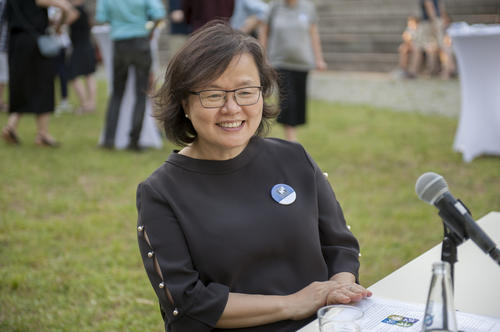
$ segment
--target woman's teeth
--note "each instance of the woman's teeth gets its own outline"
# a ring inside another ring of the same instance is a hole
[[[233,122],[227,122],[219,123],[219,126],[226,128],[234,128],[239,127],[242,123],[242,121],[235,121]]]

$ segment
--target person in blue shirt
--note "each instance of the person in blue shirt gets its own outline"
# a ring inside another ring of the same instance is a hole
[[[268,4],[261,0],[236,0],[234,9],[232,17],[230,19],[230,24],[232,28],[240,30],[248,34],[253,34],[257,28],[258,24],[264,20],[268,10]]]
[[[165,17],[166,12],[161,0],[98,0],[96,10],[96,21],[103,23],[109,23],[111,27],[111,38],[113,42],[113,92],[108,104],[104,137],[102,147],[113,150],[115,136],[121,103],[127,80],[129,67],[134,65],[136,78],[135,83],[135,103],[132,118],[132,125],[130,135],[130,142],[128,146],[130,150],[140,150],[139,141],[145,109],[151,63],[150,38],[159,22]],[[154,22],[153,29],[148,30],[146,24],[149,20]]]

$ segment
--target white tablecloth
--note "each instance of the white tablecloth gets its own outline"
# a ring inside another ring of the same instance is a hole
[[[458,261],[455,265],[454,305],[457,310],[461,312],[500,318],[500,282],[500,268],[491,257],[487,255],[470,239],[457,247],[457,255]],[[431,276],[432,263],[441,260],[441,243],[424,253],[369,287],[375,297],[423,305],[426,303]],[[488,236],[498,245],[500,241],[500,212],[493,211],[476,221]],[[296,332],[319,332],[317,319]],[[390,331],[399,331],[404,332],[406,328],[394,326]],[[478,328],[470,331],[483,331]]]
[[[134,86],[135,84],[135,68],[130,67],[125,90],[121,105],[117,128],[115,138],[115,148],[120,149],[126,148],[129,142],[129,135],[131,127],[131,122],[135,98]],[[110,38],[110,27],[106,25],[92,27],[92,32],[100,49],[108,83],[108,96],[111,96],[113,79],[113,51],[112,42]],[[152,115],[152,105],[151,101],[148,97],[146,100],[146,107],[141,134],[139,141],[139,146],[146,147],[161,148],[163,144],[159,129]],[[156,34],[151,43],[151,48],[153,52],[152,57],[153,62],[152,69],[158,67],[158,58],[153,51],[157,49],[158,34]],[[102,132],[99,142],[103,142],[104,131]]]
[[[491,25],[469,26],[465,23],[456,25],[452,25],[447,31],[452,38],[453,45],[457,60],[460,79],[462,100],[461,113],[453,147],[457,151],[462,152],[464,161],[469,162],[481,154],[500,155],[500,25]]]

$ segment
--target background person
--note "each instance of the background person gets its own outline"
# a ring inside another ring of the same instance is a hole
[[[411,60],[410,71],[411,75],[416,76],[423,62],[423,56],[425,53],[425,64],[427,68],[427,72],[431,75],[435,75],[439,73],[439,52],[443,42],[444,32],[443,17],[447,16],[443,1],[439,0],[418,0],[421,8],[421,16],[417,31],[417,35],[415,39],[415,50]]]
[[[234,0],[182,0],[182,9],[187,24],[189,24],[194,31],[213,19],[220,19],[229,20],[233,13],[234,9]]]
[[[4,13],[5,8],[6,0],[0,0],[0,112],[7,111],[8,107],[5,101],[5,88],[8,82],[8,71],[7,48],[7,38],[8,28]]]
[[[271,2],[267,20],[263,23],[259,35],[259,39],[266,50],[272,66],[277,69],[279,77],[278,79],[280,99],[280,114],[276,122],[283,124],[286,140],[297,141],[296,126],[306,124],[307,90],[307,79],[308,73],[311,69],[326,70],[327,66],[323,58],[317,23],[317,13],[312,2],[305,0],[276,0]]]
[[[457,75],[457,69],[455,57],[452,44],[452,39],[450,35],[446,33],[447,29],[451,23],[449,16],[448,16],[443,19],[444,28],[444,32],[445,31],[442,43],[440,47],[439,60],[440,58],[441,70],[440,77],[445,80],[447,80]]]
[[[414,16],[409,16],[407,19],[407,25],[402,35],[403,42],[399,45],[398,49],[399,61],[399,68],[404,78],[414,78],[415,76],[410,73],[409,68],[410,60],[412,56],[415,56],[415,40],[417,31],[418,23],[418,19]]]
[[[230,23],[232,28],[240,30],[255,37],[257,37],[258,28],[262,21],[264,20],[268,10],[268,4],[261,0],[235,0],[234,9],[233,13],[230,19]]]
[[[192,30],[191,26],[186,23],[184,13],[182,9],[182,0],[169,0],[168,13],[169,23],[168,40],[168,59],[172,58],[175,53],[180,49],[187,39],[188,34],[191,33]]]
[[[76,113],[86,113],[95,111],[96,105],[96,82],[94,76],[96,69],[96,52],[91,37],[90,31],[92,24],[87,12],[84,6],[85,0],[71,0],[73,4],[80,14],[79,18],[70,25],[70,36],[73,47],[73,51],[69,60],[69,80],[78,97],[80,105]]]
[[[52,28],[55,32],[59,42],[62,47],[58,55],[54,58],[55,68],[55,75],[59,78],[60,92],[60,100],[55,110],[55,114],[59,115],[64,112],[71,112],[72,108],[68,99],[68,63],[67,58],[71,51],[71,41],[67,32],[68,26],[62,24],[62,12],[59,8],[51,6],[48,9],[49,20]]]
[[[157,93],[157,117],[171,141],[183,146],[181,150],[172,152],[165,163],[138,187],[137,195],[139,247],[146,271],[159,300],[166,331],[218,331],[242,328],[246,331],[295,331],[314,319],[317,308],[330,303],[350,303],[372,294],[357,283],[359,246],[356,239],[346,226],[341,208],[325,176],[300,144],[279,139],[263,138],[276,112],[266,101],[272,92],[275,75],[265,58],[261,47],[257,40],[218,21],[198,30],[169,63],[163,85]]]
[[[62,9],[65,24],[70,24],[78,17],[78,13],[67,0],[8,0],[6,9],[9,27],[9,43],[8,50],[9,72],[9,115],[7,124],[2,131],[2,137],[7,143],[16,144],[20,143],[17,133],[17,126],[22,115],[31,113],[36,115],[37,135],[35,141],[36,145],[55,147],[59,145],[49,133],[48,128],[50,117],[54,110],[54,78],[53,59],[43,57],[39,51],[36,40],[31,31],[33,28],[38,34],[43,34],[49,25],[47,7],[54,6]]]
[[[152,59],[150,45],[150,39],[157,25],[166,15],[163,3],[159,0],[97,0],[96,21],[103,23],[111,23],[111,38],[113,42],[113,86],[112,95],[109,101],[107,111],[103,147],[110,149],[115,148],[115,138],[121,104],[123,97],[128,76],[129,67],[133,66],[135,70],[135,104],[132,116],[132,122],[128,150],[140,151],[139,141],[143,122],[146,104],[146,94],[149,88],[149,82]],[[151,31],[146,28],[146,23],[152,19],[155,23]]]

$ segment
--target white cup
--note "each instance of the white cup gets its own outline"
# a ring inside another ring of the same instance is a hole
[[[317,315],[321,332],[361,332],[360,327],[357,321],[362,318],[363,314],[362,310],[356,307],[347,305],[330,305],[322,307],[317,311]]]

